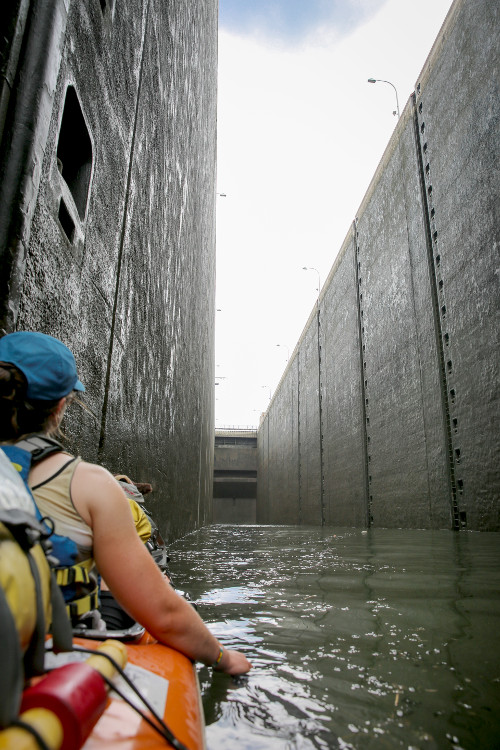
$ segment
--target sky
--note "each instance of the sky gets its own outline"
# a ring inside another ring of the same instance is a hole
[[[402,113],[451,4],[451,0],[219,0],[216,340],[215,401],[215,426],[257,426],[285,370],[317,299],[318,285],[323,286],[396,125],[397,101]],[[370,77],[390,82],[367,83]]]

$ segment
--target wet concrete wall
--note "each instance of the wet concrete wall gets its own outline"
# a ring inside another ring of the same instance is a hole
[[[69,413],[66,428],[71,445],[88,460],[100,462],[139,481],[150,481],[155,489],[151,505],[164,535],[171,540],[212,520],[213,436],[216,118],[217,0],[163,2],[159,0],[85,3],[65,0],[35,0],[18,4],[9,24],[23,41],[11,85],[1,155],[2,197],[0,211],[2,327],[9,331],[27,328],[58,336],[73,349],[85,387],[89,411]],[[15,45],[11,44],[3,58],[6,70]]]
[[[258,432],[259,471],[257,520],[264,523],[304,523],[357,526],[412,527],[494,530],[500,529],[499,414],[499,286],[498,51],[499,5],[485,0],[457,0],[452,8],[421,74],[324,287]]]

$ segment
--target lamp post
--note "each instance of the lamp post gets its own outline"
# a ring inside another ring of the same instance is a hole
[[[290,351],[288,346],[281,344],[276,344],[277,347],[283,346],[287,351],[287,363],[288,363],[290,355]]]
[[[271,401],[271,387],[267,385],[262,385],[259,387],[264,388],[269,388],[269,401]]]
[[[303,267],[302,271],[303,270],[307,271],[310,270],[314,271],[317,273],[318,277],[318,290],[317,288],[318,294],[318,301],[319,299],[319,295],[321,287],[320,279],[320,275],[319,270],[313,267]]]
[[[368,82],[370,83],[383,82],[389,85],[394,89],[396,97],[397,110],[392,113],[395,115],[397,114],[398,120],[400,116],[399,103],[399,102],[397,90],[393,83],[390,83],[392,82],[381,79],[368,78]]]

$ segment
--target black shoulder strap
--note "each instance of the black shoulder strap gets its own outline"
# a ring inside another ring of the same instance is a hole
[[[39,434],[30,436],[19,441],[15,445],[17,447],[30,453],[32,462],[35,463],[54,453],[64,451],[63,446],[55,439]]]
[[[22,667],[23,659],[16,623],[12,614],[2,587],[0,585],[0,648],[2,656],[2,667],[0,673],[0,728],[5,728],[19,715],[24,678]]]

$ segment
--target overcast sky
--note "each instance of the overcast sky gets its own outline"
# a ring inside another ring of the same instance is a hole
[[[317,298],[318,278],[323,286],[396,124],[396,91],[387,83],[368,84],[369,77],[389,81],[396,87],[401,112],[414,89],[419,74],[452,2],[448,0],[219,0],[218,177],[217,214],[216,373],[215,404],[216,427],[231,425],[256,425],[280,379]],[[304,265],[317,270],[304,272]]]

